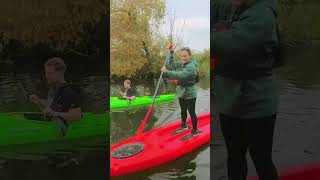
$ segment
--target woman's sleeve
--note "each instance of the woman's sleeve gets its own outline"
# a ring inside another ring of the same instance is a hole
[[[187,80],[187,79],[192,77],[196,72],[196,69],[191,67],[192,66],[188,66],[182,69],[184,70],[181,71],[168,71],[164,73],[165,77],[167,77],[169,79],[174,80],[172,79],[177,80]]]
[[[175,61],[173,56],[173,52],[169,52],[171,53],[167,53],[166,57],[167,65],[171,70],[175,70],[182,66],[182,63],[181,62],[177,62]]]

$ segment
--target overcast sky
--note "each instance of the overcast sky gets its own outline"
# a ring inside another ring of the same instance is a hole
[[[185,45],[190,47],[191,49],[202,50],[205,48],[210,48],[210,0],[166,0],[166,7],[168,12],[175,12],[177,20],[176,25],[181,26],[185,22],[187,23],[182,30],[183,34],[183,40]],[[169,29],[168,26],[169,24],[168,17],[166,17],[165,23],[162,28],[162,32],[167,34]]]

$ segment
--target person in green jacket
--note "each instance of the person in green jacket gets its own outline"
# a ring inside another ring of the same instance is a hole
[[[213,87],[212,88],[216,98],[216,108],[218,112],[220,120],[222,132],[225,140],[228,154],[228,174],[229,180],[245,180],[247,175],[247,170],[246,153],[249,151],[260,180],[278,180],[278,174],[272,159],[273,136],[276,118],[278,110],[278,85],[273,72],[273,65],[276,61],[275,52],[278,47],[278,42],[276,30],[277,4],[275,0],[215,0],[212,5],[211,9],[213,26],[211,38],[212,55],[217,59],[214,71]]]
[[[168,51],[166,59],[168,66],[171,70],[167,70],[164,65],[161,70],[163,72],[163,76],[171,80],[178,80],[176,89],[177,95],[179,99],[179,103],[181,108],[181,121],[182,119],[181,127],[174,132],[179,133],[189,129],[186,123],[187,115],[187,110],[190,115],[192,120],[192,124],[193,128],[191,134],[187,138],[191,137],[200,133],[197,128],[197,116],[195,112],[196,101],[197,95],[197,88],[196,83],[198,78],[197,69],[197,62],[191,57],[191,53],[190,49],[186,47],[181,49],[180,62],[175,62],[173,55],[174,53],[172,44],[167,47]]]

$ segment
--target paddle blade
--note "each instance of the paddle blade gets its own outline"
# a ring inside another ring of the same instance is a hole
[[[152,107],[151,105],[146,115],[140,125],[137,131],[136,136],[137,137],[139,137],[141,135],[145,125],[152,111]]]

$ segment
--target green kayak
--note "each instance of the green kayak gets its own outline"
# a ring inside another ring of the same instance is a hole
[[[57,123],[49,121],[33,120],[31,119],[23,113],[0,113],[0,146],[15,145],[26,144],[41,143],[45,143],[55,141],[65,141],[83,138],[93,137],[100,136],[107,136],[109,129],[109,123],[107,113],[96,114],[92,113],[83,113],[82,119],[78,121],[75,121],[69,124],[66,130],[66,134],[63,136],[59,127]],[[38,114],[38,117],[42,117],[42,116]]]
[[[152,102],[152,96],[144,96],[142,97],[137,97],[133,100],[130,102],[121,98],[117,97],[111,97],[110,100],[110,107],[111,111],[113,109],[130,107],[134,107],[144,105],[150,105]],[[155,102],[156,103],[174,100],[176,96],[175,94],[170,94],[166,95],[161,95],[156,97]]]

